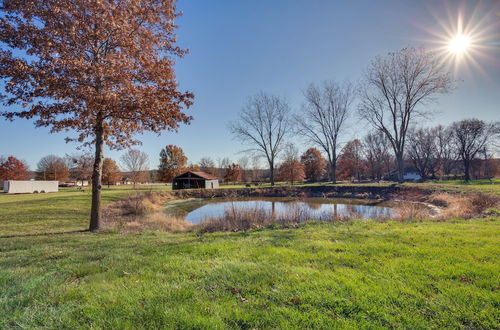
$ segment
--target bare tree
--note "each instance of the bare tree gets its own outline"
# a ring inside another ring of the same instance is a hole
[[[238,161],[239,167],[240,165],[241,175],[241,181],[246,182],[248,181],[249,164],[250,162],[249,158],[246,156],[242,156]]]
[[[38,162],[37,167],[36,180],[53,180],[61,182],[65,182],[69,177],[69,169],[64,159],[55,155],[49,155],[44,157]]]
[[[202,157],[199,163],[201,171],[214,175],[217,175],[217,171],[215,166],[215,162],[209,157]]]
[[[339,85],[333,82],[325,82],[322,86],[318,86],[311,84],[304,93],[306,100],[305,104],[302,109],[302,113],[296,117],[296,121],[299,128],[299,132],[305,136],[313,143],[320,147],[326,154],[329,167],[329,179],[336,184],[336,172],[338,153],[340,147],[340,143],[339,139],[346,125],[346,122],[349,116],[354,95],[352,84]]]
[[[390,150],[391,146],[389,141],[385,135],[381,132],[373,132],[366,135],[363,140],[364,151],[364,155],[367,163],[368,171],[372,179],[379,181],[387,174],[391,171],[394,159]]]
[[[218,158],[217,161],[217,175],[220,179],[225,180],[224,178],[226,171],[226,170],[231,164],[231,160],[227,157],[223,157],[225,158]]]
[[[384,57],[375,58],[365,73],[362,87],[360,91],[360,99],[359,109],[360,115],[378,130],[384,133],[390,141],[395,155],[399,182],[403,182],[404,168],[404,156],[407,133],[411,123],[417,118],[431,114],[421,106],[434,101],[437,94],[449,92],[452,84],[448,74],[444,71],[444,67],[434,54],[423,49],[405,48],[399,51],[391,53]]]
[[[470,173],[471,163],[474,158],[488,146],[488,143],[493,142],[500,134],[500,122],[492,122],[488,123],[478,119],[467,119],[452,123],[451,128],[453,132],[453,141],[463,163],[464,177],[464,181],[470,181]]]
[[[90,180],[92,176],[94,161],[93,155],[89,152],[85,152],[80,154],[66,155],[67,162],[69,166],[70,170],[70,176],[72,176],[75,181],[81,181],[81,185],[83,188],[85,180]]]
[[[252,146],[248,151],[256,153],[265,157],[269,165],[271,185],[274,185],[274,174],[276,158],[283,149],[286,137],[291,133],[292,123],[290,119],[290,107],[287,101],[277,96],[261,93],[251,97],[246,105],[241,111],[239,115],[239,120],[230,124],[230,130],[239,140]]]
[[[438,166],[438,162],[436,140],[436,130],[431,128],[410,129],[409,133],[408,142],[409,150],[408,154],[415,167],[418,171],[423,181],[430,177],[434,177]]]
[[[148,169],[149,162],[149,158],[147,154],[139,150],[133,149],[129,149],[120,159],[122,164],[122,168],[126,171],[130,173],[133,184],[135,188],[137,182],[144,180],[146,178]]]
[[[440,179],[442,180],[444,176],[446,176],[450,174],[456,166],[457,161],[459,157],[457,151],[453,142],[453,131],[450,127],[446,127],[439,125],[435,128],[437,155],[440,172]]]

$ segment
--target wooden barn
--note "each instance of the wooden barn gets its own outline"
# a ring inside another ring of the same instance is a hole
[[[219,183],[218,178],[210,174],[203,172],[187,171],[177,176],[173,179],[172,186],[172,190],[185,189],[194,189],[198,188],[207,189],[213,189],[219,187]]]

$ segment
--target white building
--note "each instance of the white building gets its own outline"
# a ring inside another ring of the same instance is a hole
[[[17,193],[41,193],[58,192],[58,181],[37,181],[33,180],[27,181],[5,180],[3,184],[3,191],[6,193],[16,194]]]

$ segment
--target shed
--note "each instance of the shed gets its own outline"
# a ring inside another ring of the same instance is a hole
[[[28,181],[6,180],[3,185],[3,191],[7,193],[41,193],[58,192],[58,181],[38,181],[32,180]]]
[[[207,189],[213,189],[219,187],[219,183],[218,178],[210,174],[203,172],[187,171],[175,177],[172,182],[172,190],[196,188]]]

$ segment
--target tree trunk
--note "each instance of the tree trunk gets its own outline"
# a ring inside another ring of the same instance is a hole
[[[272,160],[270,163],[269,161],[270,171],[270,180],[271,186],[274,186],[275,185],[274,178],[274,163]]]
[[[93,167],[92,180],[92,198],[91,213],[90,224],[89,231],[95,231],[100,229],[100,219],[101,189],[102,166],[103,164],[103,149],[104,143],[102,122],[99,122],[95,130],[95,158]]]
[[[330,178],[333,184],[335,184],[337,183],[336,178],[336,162],[332,162],[330,166]]]
[[[469,182],[470,180],[470,161],[468,159],[464,159],[464,181]]]
[[[403,154],[401,153],[397,153],[396,156],[397,167],[398,181],[399,183],[403,183],[404,181],[404,163]]]

